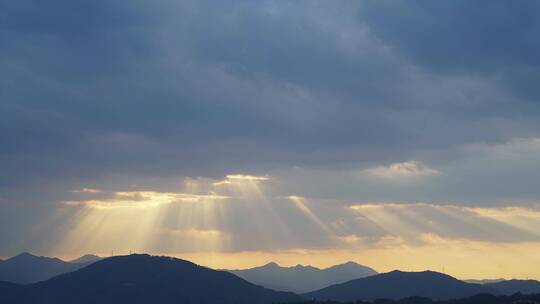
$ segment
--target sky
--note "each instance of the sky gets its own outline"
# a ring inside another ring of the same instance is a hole
[[[321,267],[353,260],[381,271],[433,269],[462,278],[540,278],[540,229],[540,2],[536,1],[182,1],[178,0],[144,1],[20,0],[0,2],[0,257],[8,257],[23,251],[68,258],[92,252],[104,255],[144,252],[177,256],[216,268],[245,268],[275,261],[283,265],[309,264]]]

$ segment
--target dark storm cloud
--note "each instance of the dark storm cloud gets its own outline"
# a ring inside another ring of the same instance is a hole
[[[413,58],[423,66],[439,70],[464,70],[474,73],[493,73],[505,68],[513,68],[540,64],[540,57],[537,51],[540,46],[540,39],[537,34],[540,29],[537,12],[540,8],[540,4],[536,1],[509,2],[505,1],[458,1],[439,3],[431,1],[365,1],[359,14],[369,25],[375,35],[390,45],[397,48],[404,54]]]
[[[23,1],[1,3],[0,62],[3,73],[0,77],[0,163],[0,187],[23,188],[29,183],[42,184],[64,179],[75,183],[112,174],[160,176],[221,176],[228,172],[260,172],[292,166],[338,168],[405,161],[427,151],[448,151],[463,143],[501,141],[538,134],[538,124],[534,75],[538,75],[538,20],[533,1],[517,4],[489,3],[389,2],[335,3],[313,2],[211,2],[165,1],[158,3],[143,1],[120,2],[54,1]]]
[[[537,112],[539,90],[532,82],[539,77],[538,67],[540,63],[540,39],[538,34],[540,27],[538,16],[540,5],[537,1],[522,1],[518,2],[496,1],[456,1],[441,3],[429,1],[365,1],[360,12],[361,19],[368,23],[373,34],[386,43],[424,68],[437,73],[452,73],[491,78],[502,85],[506,85],[518,96],[536,104],[534,107],[523,105],[512,109],[504,108],[505,111],[524,113],[533,109]]]

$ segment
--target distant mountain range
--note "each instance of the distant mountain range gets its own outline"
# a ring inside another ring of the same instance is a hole
[[[341,303],[346,304],[418,304],[540,304],[540,294],[518,294],[498,296],[489,294],[481,294],[469,297],[450,300],[433,300],[428,298],[418,297],[410,297],[397,300],[387,299],[380,299],[372,302],[366,301],[342,302],[311,300],[307,300],[297,303],[290,303],[293,304],[337,304]]]
[[[333,285],[319,290],[303,294],[303,296],[309,299],[343,301],[351,301],[358,300],[371,301],[377,299],[400,299],[410,297],[424,297],[436,300],[445,300],[469,297],[477,294],[486,293],[497,295],[506,295],[518,292],[527,293],[540,293],[540,282],[536,281],[530,281],[514,280],[483,284],[468,283],[442,273],[430,271],[418,272],[403,272],[398,270],[390,272],[353,280],[340,284]]]
[[[376,272],[367,267],[350,262],[324,269],[307,266],[281,267],[274,263],[246,270],[221,271],[214,270],[175,258],[144,255],[117,256],[103,259],[90,255],[68,262],[54,258],[40,257],[25,253],[0,262],[0,274],[4,275],[0,280],[0,303],[21,304],[34,303],[38,304],[91,303],[199,303],[237,303],[276,303],[299,302],[308,300],[327,301],[372,301],[378,299],[401,299],[415,297],[429,298],[435,300],[448,300],[470,297],[479,294],[503,295],[540,293],[540,282],[532,280],[504,280],[480,284],[465,282],[444,274],[432,271],[416,272],[393,271],[350,280],[298,295],[294,293],[268,289],[269,283],[259,284],[263,279],[276,285],[281,283],[282,289],[295,290],[307,289],[324,282],[344,280],[351,276],[366,275]],[[14,280],[25,281],[41,281],[33,284],[14,284]],[[249,282],[230,272],[238,272],[245,276],[252,276]],[[43,277],[60,272],[64,273],[42,281]],[[412,303],[430,303],[416,299]],[[463,304],[477,303],[467,300]],[[11,282],[3,282],[7,276]]]
[[[241,270],[227,270],[253,283],[277,290],[288,291],[303,293],[319,289],[331,285],[345,282],[353,279],[367,277],[378,273],[369,267],[352,262],[321,269],[311,266],[307,266],[299,265],[291,267],[282,267],[273,262],[263,266]]]
[[[540,294],[540,282],[535,280],[518,280],[514,279],[512,280],[508,280],[490,283],[483,284],[487,287],[495,290],[497,294],[506,295],[510,295],[516,293],[531,294],[536,293]]]
[[[82,269],[69,273],[60,275],[48,280],[33,284],[21,286],[8,283],[0,283],[0,303],[25,304],[73,304],[97,303],[108,304],[131,303],[129,304],[145,303],[162,304],[160,303],[209,304],[219,303],[224,304],[264,304],[289,302],[302,300],[301,296],[288,292],[278,292],[255,285],[227,272],[214,270],[182,260],[168,257],[160,257],[145,255],[128,255],[108,258],[94,263]]]
[[[90,254],[86,254],[76,259],[69,261],[69,263],[86,264],[92,263],[98,261],[102,259],[101,257],[94,255]]]
[[[22,284],[27,284],[42,281],[63,273],[71,272],[86,266],[102,258],[92,255],[86,255],[78,259],[68,262],[55,258],[37,256],[27,253],[21,253],[21,254],[0,262],[0,281],[5,281]]]

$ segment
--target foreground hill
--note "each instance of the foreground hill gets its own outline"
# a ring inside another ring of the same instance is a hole
[[[344,264],[334,266],[324,269],[320,269],[315,267],[298,265],[293,267],[282,267],[275,263],[270,263],[266,265],[249,269],[241,270],[228,270],[231,272],[253,283],[277,290],[290,291],[301,293],[316,290],[331,285],[345,282],[351,280],[377,274],[376,271],[368,267],[353,262],[349,262]]]
[[[278,292],[252,284],[228,272],[212,270],[183,260],[173,258],[144,255],[128,255],[108,258],[94,263],[82,269],[55,277],[46,281],[24,286],[16,294],[15,300],[8,302],[13,304],[26,303],[39,304],[106,303],[157,303],[212,304],[217,303],[226,304],[259,303],[263,304],[268,303],[299,301],[300,297],[292,293]],[[2,298],[0,298],[0,303],[5,303]]]
[[[17,294],[21,291],[22,287],[23,286],[14,283],[8,282],[0,281],[0,303],[13,303],[13,300]]]
[[[94,261],[76,262],[66,262],[56,258],[37,256],[27,253],[21,253],[21,254],[0,262],[0,281],[4,281],[22,284],[27,284],[45,280],[57,275],[77,270],[89,264]]]
[[[468,297],[474,295],[482,293],[496,293],[496,291],[487,286],[463,282],[450,276],[440,273],[430,271],[420,272],[409,272],[393,271],[391,272],[349,281],[345,283],[333,285],[319,290],[304,294],[306,298],[322,300],[350,301],[359,300],[365,300],[369,301],[382,298],[389,299],[399,299],[416,296],[429,298],[437,300],[443,300]]]

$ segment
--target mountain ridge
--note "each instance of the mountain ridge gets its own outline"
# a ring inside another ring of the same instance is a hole
[[[457,298],[461,298],[483,293],[490,293],[495,294],[495,291],[490,288],[478,284],[466,283],[448,275],[432,271],[412,272],[406,272],[396,270],[389,272],[375,275],[369,277],[352,280],[344,283],[332,285],[315,291],[303,294],[304,297],[320,300],[348,301],[361,300],[371,301],[379,298],[398,299],[416,296],[429,298],[437,300],[445,300]]]
[[[201,304],[220,303],[241,304],[245,303],[268,304],[278,302],[298,301],[303,298],[293,293],[273,291],[251,283],[240,278],[228,272],[215,270],[183,260],[169,257],[144,255],[139,254],[135,255],[110,257],[96,262],[76,271],[59,275],[48,280],[20,287],[15,285],[16,291],[10,293],[10,303],[19,304],[31,304],[112,303],[184,303]],[[0,302],[4,303],[5,299],[0,298]]]
[[[98,261],[104,258],[101,257],[96,255],[90,254],[86,254],[80,257],[69,261],[69,263],[89,263]]]
[[[516,293],[522,293],[527,294],[540,293],[540,282],[535,280],[524,280],[512,279],[510,280],[506,280],[498,282],[486,283],[485,286],[495,289],[499,294],[510,295]]]
[[[49,257],[34,255],[27,252],[23,252],[0,262],[0,281],[5,281],[20,284],[30,284],[49,279],[57,275],[74,271],[92,263],[94,261],[68,262],[55,257]]]
[[[352,279],[376,274],[377,272],[371,268],[354,262],[349,262],[324,268],[320,268],[309,265],[304,265],[298,264],[294,266],[284,267],[279,265],[275,262],[270,262],[261,266],[245,269],[235,269],[227,270],[253,283],[277,290],[298,292],[296,293],[302,293],[322,288],[329,285],[345,282]]]

